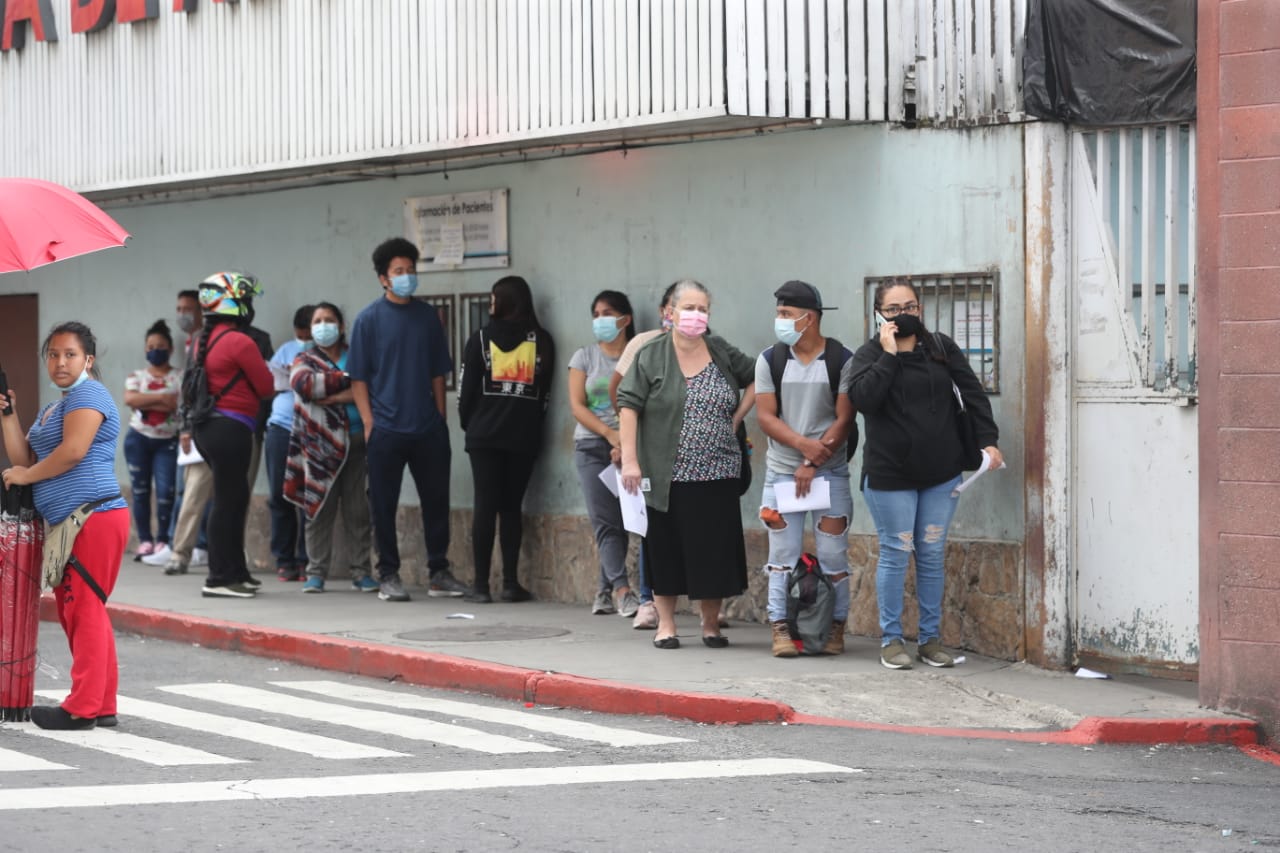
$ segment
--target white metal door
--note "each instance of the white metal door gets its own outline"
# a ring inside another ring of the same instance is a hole
[[[1197,410],[1195,406],[1194,127],[1172,125],[1121,130],[1071,133],[1072,340],[1072,520],[1075,578],[1074,624],[1077,656],[1082,665],[1192,675],[1198,660],[1198,505]]]

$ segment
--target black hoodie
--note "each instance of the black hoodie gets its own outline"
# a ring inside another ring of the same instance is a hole
[[[493,319],[489,325],[473,334],[466,345],[457,390],[460,425],[465,432],[465,450],[488,449],[537,454],[540,448],[555,360],[554,341],[547,331],[522,322]]]
[[[878,490],[922,489],[948,481],[963,470],[963,453],[957,425],[957,403],[952,387],[953,380],[972,415],[979,447],[997,446],[998,432],[988,399],[961,349],[949,337],[935,332],[932,336],[948,359],[945,364],[932,357],[922,334],[913,352],[886,353],[877,338],[865,343],[854,355],[849,396],[856,410],[863,414],[865,429],[861,483]]]

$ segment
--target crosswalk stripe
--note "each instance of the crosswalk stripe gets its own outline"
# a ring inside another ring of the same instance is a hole
[[[158,689],[180,695],[273,713],[303,718],[421,741],[426,741],[493,754],[557,752],[559,748],[499,735],[490,734],[474,729],[397,714],[317,701],[250,687],[219,683],[162,686]]]
[[[65,770],[73,768],[66,765],[59,764],[40,758],[0,747],[0,772],[54,770]]]
[[[242,764],[242,760],[205,752],[201,750],[105,729],[78,730],[74,731],[42,730],[29,723],[25,723],[14,728],[25,734],[95,750],[157,766],[201,765]]]
[[[389,757],[405,757],[403,753],[275,726],[148,701],[121,696],[117,698],[119,714],[148,719],[174,726],[263,745],[325,759],[355,759]],[[55,691],[37,691],[37,695],[60,699],[61,693]]]
[[[229,801],[367,796],[429,792],[592,784],[819,774],[846,774],[863,772],[857,769],[802,759],[763,758],[759,759],[649,763],[355,775],[179,783],[12,789],[0,795],[0,810],[74,808]]]
[[[515,727],[582,740],[599,742],[618,747],[655,745],[688,742],[685,738],[658,735],[583,722],[540,716],[530,713],[404,693],[321,680],[309,681],[273,682],[275,686],[319,694],[332,698],[449,715]]]

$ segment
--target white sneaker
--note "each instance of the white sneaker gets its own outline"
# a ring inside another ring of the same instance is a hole
[[[172,551],[167,544],[161,544],[150,554],[141,558],[141,562],[147,565],[161,567],[166,566],[173,554]]]
[[[188,565],[192,567],[203,567],[208,565],[208,550],[193,547],[191,560]]]

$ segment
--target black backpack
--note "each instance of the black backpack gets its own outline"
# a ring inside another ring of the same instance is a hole
[[[182,421],[185,429],[191,429],[204,423],[212,417],[219,401],[244,375],[240,369],[219,393],[213,395],[209,390],[207,373],[205,367],[208,354],[225,336],[237,333],[229,330],[210,343],[203,344],[197,358],[185,371],[182,380]]]
[[[839,340],[827,337],[823,358],[827,368],[830,387],[833,399],[838,398],[840,374],[845,363],[852,358],[852,354]],[[782,380],[787,360],[791,358],[790,347],[779,342],[774,344],[770,350],[769,363],[777,407],[776,415],[781,419],[783,410],[782,391]],[[846,446],[846,461],[853,457],[859,440],[859,431],[855,420],[851,427]]]
[[[832,632],[835,604],[835,590],[831,581],[822,570],[816,557],[808,553],[803,553],[791,573],[787,589],[787,622],[790,635],[797,643],[802,653],[808,655],[821,654]]]

